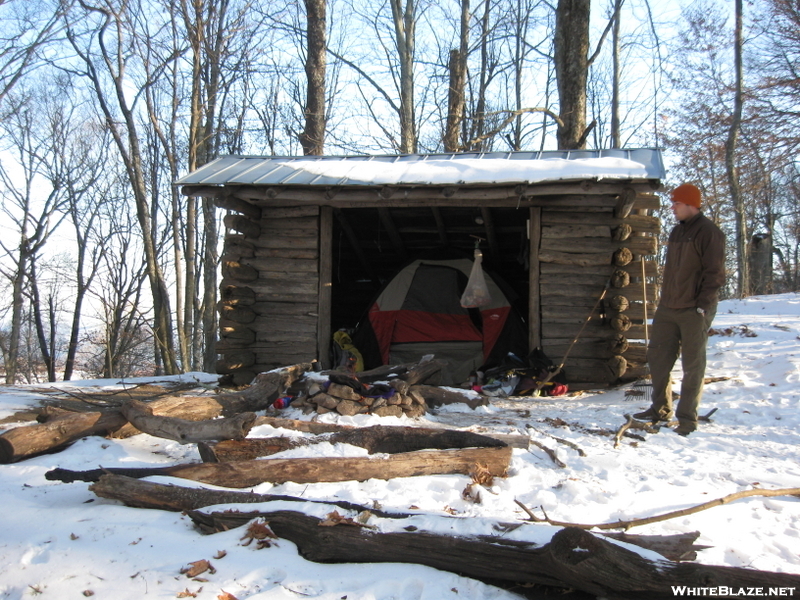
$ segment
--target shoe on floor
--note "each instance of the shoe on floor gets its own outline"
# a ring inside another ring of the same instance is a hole
[[[663,415],[651,407],[643,412],[632,414],[633,418],[644,421],[649,421],[654,422],[663,421],[667,422],[671,420],[674,413],[670,412],[665,415]]]
[[[687,436],[698,429],[694,424],[682,423],[673,429],[675,432],[682,436]]]

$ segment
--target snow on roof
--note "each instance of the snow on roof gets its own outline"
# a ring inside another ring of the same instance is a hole
[[[227,156],[219,158],[177,180],[177,185],[299,185],[322,186],[347,185],[444,185],[541,183],[550,181],[593,180],[663,179],[665,172],[660,150],[655,149],[597,150],[419,155],[267,157]]]

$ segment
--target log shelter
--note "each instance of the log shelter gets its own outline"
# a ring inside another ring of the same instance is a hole
[[[645,316],[655,312],[656,289],[659,192],[665,172],[660,149],[634,149],[380,156],[220,157],[176,181],[184,195],[211,199],[226,212],[219,305],[218,372],[237,384],[249,384],[257,373],[317,358],[326,369],[331,363],[332,332],[356,327],[383,284],[412,259],[471,255],[477,240],[483,252],[483,268],[501,278],[513,293],[515,307],[527,322],[529,349],[539,346],[558,365],[566,355],[565,370],[571,389],[591,388],[635,379],[645,373]]]

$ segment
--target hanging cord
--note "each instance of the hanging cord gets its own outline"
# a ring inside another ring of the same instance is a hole
[[[603,290],[592,309],[583,323],[580,329],[565,353],[560,363],[554,370],[550,371],[546,377],[534,387],[534,394],[538,392],[557,375],[562,371],[568,356],[582,334],[586,326],[605,297],[611,285],[611,276],[606,282]]]

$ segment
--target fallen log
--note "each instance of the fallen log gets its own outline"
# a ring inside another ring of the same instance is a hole
[[[408,370],[389,382],[396,390],[403,394],[407,393],[409,389],[412,385],[424,383],[435,385],[441,384],[441,372],[443,368],[447,366],[447,361],[440,359],[433,359],[421,362],[408,368]]]
[[[312,368],[312,363],[300,363],[285,368],[261,373],[256,376],[251,385],[241,391],[219,394],[214,397],[223,407],[222,416],[232,416],[245,412],[255,412],[269,408],[278,397],[285,393],[286,389]]]
[[[415,513],[389,512],[341,500],[316,500],[292,496],[210,489],[162,484],[114,474],[107,474],[100,477],[98,481],[89,486],[89,490],[101,498],[119,501],[129,507],[184,512],[222,504],[253,504],[279,501],[324,504],[359,513],[367,511],[381,518],[401,519],[411,517]],[[671,560],[695,560],[697,551],[708,547],[694,544],[700,532],[662,536],[658,535],[640,535],[605,531],[604,536],[652,550]],[[238,525],[245,525],[251,517],[239,513]],[[520,524],[510,524],[514,529]],[[443,515],[443,519],[452,518]]]
[[[699,530],[682,534],[664,535],[640,535],[623,532],[602,532],[604,537],[615,539],[622,542],[639,546],[654,551],[672,561],[695,561],[697,557],[697,552],[712,547],[694,544],[700,534]]]
[[[702,588],[725,586],[729,589],[761,587],[797,588],[800,584],[800,575],[759,571],[742,568],[649,560],[637,553],[577,528],[564,528],[555,533],[550,542],[539,548],[527,543],[490,536],[474,538],[455,537],[423,532],[403,533],[380,533],[347,526],[320,527],[321,519],[290,511],[241,513],[189,511],[189,515],[201,530],[209,533],[228,530],[256,518],[265,519],[274,534],[297,545],[300,555],[307,560],[323,563],[367,563],[400,562],[421,564],[492,583],[507,582],[577,589],[596,596],[612,599],[633,598],[659,599],[674,598],[674,586]]]
[[[59,468],[47,472],[45,476],[47,480],[96,482],[103,475],[109,473],[126,475],[132,477],[144,477],[156,475],[171,476],[229,488],[247,488],[267,482],[276,484],[289,482],[304,483],[331,482],[376,479],[387,480],[399,477],[445,474],[470,474],[479,463],[494,477],[505,477],[513,448],[507,447],[408,452],[384,457],[328,458],[308,458],[253,460],[219,463],[196,463],[157,468],[133,469],[103,468],[86,471],[73,471]]]
[[[312,433],[321,434],[342,431],[351,431],[357,428],[354,426],[342,425],[331,423],[326,423],[311,421],[306,421],[265,416],[257,418],[255,426],[264,425],[269,425],[275,428],[281,428]],[[529,438],[527,435],[511,434],[502,434],[491,432],[481,433],[481,435],[502,441],[507,445],[516,448],[527,449],[529,446]]]
[[[123,426],[128,421],[118,411],[61,414],[44,423],[18,427],[6,431],[0,437],[0,463],[7,464],[49,452],[58,451],[88,435],[107,435]]]
[[[131,400],[122,405],[121,411],[125,418],[139,430],[154,436],[173,440],[183,444],[212,440],[240,440],[245,438],[256,420],[256,413],[248,412],[231,417],[199,421],[193,421],[171,417],[155,416],[146,403],[135,400]]]
[[[203,462],[226,462],[242,460],[249,460],[273,454],[293,447],[304,446],[323,442],[348,444],[367,449],[370,454],[382,453],[393,454],[429,449],[443,449],[481,447],[503,447],[505,443],[497,439],[471,432],[444,429],[385,426],[381,425],[340,431],[310,439],[306,438],[294,439],[278,437],[262,438],[252,438],[235,441],[203,442],[197,445]]]
[[[130,507],[181,512],[222,504],[252,504],[276,501],[326,504],[349,510],[360,512],[367,510],[376,515],[385,518],[405,518],[413,515],[409,513],[394,513],[366,507],[342,500],[316,500],[285,495],[261,494],[247,492],[186,487],[156,483],[118,474],[107,473],[103,475],[88,488],[99,497],[119,501]]]
[[[61,450],[83,437],[95,435],[125,438],[142,432],[129,423],[117,406],[100,411],[59,413],[46,422],[12,429],[0,434],[0,464],[7,464],[49,452]],[[265,409],[284,393],[285,389],[311,368],[311,363],[302,363],[282,369],[260,374],[249,388],[239,392],[219,394],[214,396],[174,396],[162,397],[146,404],[153,415],[173,417],[190,421],[200,421],[222,417],[233,417],[239,414]]]
[[[468,395],[452,390],[429,385],[415,384],[408,389],[410,393],[416,392],[420,394],[429,406],[436,407],[446,404],[463,403],[474,409],[480,406],[485,406],[489,404],[488,398],[481,396],[474,398]]]

